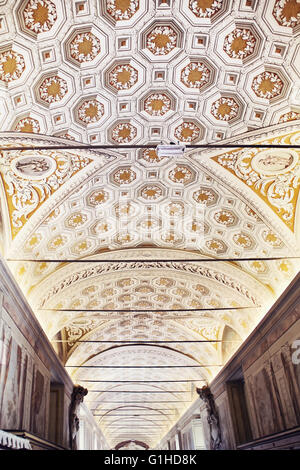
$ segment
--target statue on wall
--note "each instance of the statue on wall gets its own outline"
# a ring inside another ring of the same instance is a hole
[[[205,403],[206,407],[207,415],[207,421],[209,425],[210,435],[210,444],[211,450],[222,450],[222,444],[221,431],[219,421],[219,416],[215,404],[214,398],[209,387],[204,385],[202,388],[196,388],[197,392],[201,400]]]
[[[77,415],[77,413],[79,406],[83,401],[88,392],[89,391],[81,386],[77,385],[73,389],[69,410],[69,444],[71,450],[77,450],[77,440],[76,440],[79,429],[79,418]]]

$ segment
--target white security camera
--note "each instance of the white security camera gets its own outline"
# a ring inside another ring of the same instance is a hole
[[[166,156],[173,157],[181,156],[184,154],[186,146],[178,143],[170,142],[169,144],[165,144],[161,143],[162,144],[157,145],[156,150],[158,157],[162,157]]]

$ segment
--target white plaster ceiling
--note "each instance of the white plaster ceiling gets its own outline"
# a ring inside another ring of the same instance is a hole
[[[81,0],[67,8],[61,0],[0,1],[0,110],[1,146],[55,145],[76,142],[98,144],[153,144],[153,149],[77,150],[12,150],[0,154],[2,223],[3,229],[2,252],[6,259],[20,259],[9,264],[40,322],[67,367],[74,381],[88,387],[87,402],[112,446],[131,438],[154,446],[196,398],[195,387],[210,382],[299,270],[296,259],[238,261],[242,258],[294,257],[299,255],[299,217],[297,203],[299,188],[299,155],[297,150],[263,152],[257,149],[189,151],[181,159],[158,158],[154,146],[161,140],[179,140],[186,143],[228,142],[299,145],[300,96],[299,91],[299,3],[292,1],[156,1],[150,2],[119,0],[106,1]],[[157,341],[175,341],[207,341],[200,343],[157,343]],[[190,382],[162,382],[179,378]],[[237,260],[212,262],[212,258]],[[64,259],[83,263],[59,263]],[[129,365],[148,368],[125,368]],[[181,365],[180,369],[165,367]]]

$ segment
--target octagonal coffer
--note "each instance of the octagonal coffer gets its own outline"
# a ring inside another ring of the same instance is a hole
[[[66,61],[84,70],[96,67],[100,62],[104,60],[108,53],[108,37],[106,33],[101,30],[94,24],[90,24],[82,27],[75,26],[63,44],[63,51]]]
[[[163,89],[153,89],[144,95],[139,101],[139,109],[142,115],[147,119],[152,118],[159,118],[163,117],[165,119],[169,118],[172,113],[176,110],[177,104],[177,100],[174,95],[167,90]]]
[[[28,37],[28,36],[35,40],[44,40],[48,38],[53,38],[58,32],[64,24],[66,17],[65,6],[67,2],[60,0],[20,0],[14,10],[15,19],[17,27]]]
[[[142,0],[97,0],[99,11],[99,16],[107,21],[114,29],[121,28],[128,28],[132,27],[146,15],[150,7],[149,2]]]
[[[110,91],[119,96],[128,95],[133,95],[140,87],[144,85],[146,72],[145,67],[135,60],[131,58],[116,60],[104,71],[103,76],[103,81],[106,88]]]
[[[177,22],[172,19],[164,18],[166,19],[157,20],[153,22],[140,33],[140,52],[151,62],[168,62],[180,53],[183,46],[184,32]]]

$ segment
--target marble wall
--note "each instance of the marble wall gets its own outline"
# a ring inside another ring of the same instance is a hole
[[[70,378],[28,305],[21,291],[14,281],[6,264],[0,258],[0,429],[13,432],[24,431],[40,440],[45,441],[42,448],[47,448],[47,441],[54,443],[60,448],[69,448],[69,407],[73,384]],[[85,414],[91,426],[90,435],[92,432],[93,448],[107,445],[103,435],[97,426],[91,413],[86,409]],[[34,440],[31,447],[36,450],[38,441]]]
[[[234,449],[248,441],[254,441],[264,439],[268,436],[281,433],[298,432],[299,427],[299,446],[300,448],[300,362],[297,358],[296,342],[300,340],[300,277],[298,276],[278,300],[255,330],[239,349],[212,383],[211,388],[219,414],[221,428],[223,447],[227,449]],[[230,400],[230,387],[231,383],[243,384],[245,405],[247,410],[241,414],[240,407]],[[245,440],[245,434],[238,422],[245,426],[249,426],[248,439]],[[201,404],[203,422],[206,423],[204,406]],[[271,438],[276,440],[276,435]]]
[[[214,398],[220,424],[223,449],[247,449],[300,448],[300,275],[298,275],[273,306],[257,327],[228,362],[222,370],[209,386]],[[203,448],[210,449],[211,443],[207,411],[205,403],[199,398],[161,441],[158,445],[159,449],[175,448],[175,435],[179,433],[182,437],[185,432],[189,432],[192,440],[192,425],[195,414],[199,413],[198,421],[198,435],[202,434]],[[185,440],[181,438],[181,449],[186,448]],[[193,448],[198,448],[193,444]]]
[[[6,430],[26,430],[44,439],[48,438],[49,399],[51,375],[50,371],[51,363],[43,361],[35,349],[30,337],[27,340],[22,331],[18,328],[10,314],[13,312],[14,317],[18,315],[18,306],[8,292],[3,289],[3,284],[0,277],[0,379],[0,428]],[[28,326],[24,323],[24,327]]]

